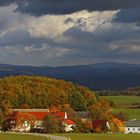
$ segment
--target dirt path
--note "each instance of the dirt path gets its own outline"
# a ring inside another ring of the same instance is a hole
[[[36,134],[32,133],[32,134],[29,133],[29,135],[34,135],[39,136],[50,138],[52,140],[69,140],[69,139],[63,136],[58,136],[47,134]]]

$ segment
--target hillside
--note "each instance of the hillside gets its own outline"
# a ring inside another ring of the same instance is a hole
[[[129,64],[117,63],[107,62],[109,63],[103,63],[88,65],[67,66],[52,67],[46,66],[37,66],[39,67],[32,66],[28,66],[8,65],[0,65],[0,77],[8,76],[13,75],[13,76],[18,75],[34,75],[47,76],[51,78],[61,79],[85,86],[91,88],[89,89],[98,90],[115,90],[126,89],[132,87],[136,87],[140,86],[140,65],[133,64]]]
[[[64,80],[60,80],[52,79],[47,77],[33,76],[11,76],[4,78],[0,79],[0,104],[1,108],[5,109],[8,108],[21,108],[24,106],[31,108],[47,108],[53,106],[58,106],[66,104],[68,104],[73,108],[76,110],[86,110],[87,106],[91,105],[92,104],[96,101],[95,93],[87,88],[86,88],[82,86],[75,85],[69,82],[65,82]]]

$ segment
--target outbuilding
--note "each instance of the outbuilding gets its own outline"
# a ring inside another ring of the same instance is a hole
[[[140,120],[129,120],[131,121],[126,121],[125,123],[125,127],[124,132],[125,134],[132,133],[140,133]]]

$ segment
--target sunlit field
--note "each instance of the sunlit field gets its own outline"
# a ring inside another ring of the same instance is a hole
[[[114,113],[121,112],[125,113],[128,117],[130,119],[135,119],[140,120],[140,109],[132,109],[118,108],[114,108],[113,111]]]
[[[113,101],[115,105],[115,109],[114,107],[113,110],[114,113],[121,112],[125,113],[128,117],[130,119],[135,119],[140,120],[140,109],[138,108],[133,108],[137,103],[139,106],[140,102],[140,97],[138,96],[102,96],[102,98],[104,98],[110,101]],[[133,107],[132,108],[132,109],[129,108]]]
[[[45,137],[35,136],[26,135],[22,135],[18,134],[20,135],[15,134],[1,133],[0,134],[0,140],[49,140],[49,139]]]
[[[102,96],[102,97],[107,99],[108,100],[112,101],[116,104],[114,105],[129,105],[138,104],[139,103],[140,105],[140,96]]]
[[[70,138],[70,140],[140,140],[140,134],[74,134],[70,133],[72,134],[64,134],[64,136],[67,136],[65,137]]]

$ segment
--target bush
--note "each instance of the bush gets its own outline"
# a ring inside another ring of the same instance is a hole
[[[78,118],[76,120],[75,118],[76,127],[74,128],[74,132],[79,133],[88,133],[93,132],[93,127],[91,122],[87,120],[83,121],[82,119]]]
[[[62,125],[61,120],[60,122],[59,118],[57,118],[50,114],[51,115],[46,116],[43,122],[44,130],[45,133],[57,133],[64,132],[64,127]]]

